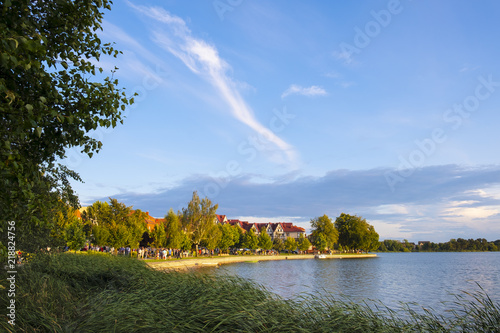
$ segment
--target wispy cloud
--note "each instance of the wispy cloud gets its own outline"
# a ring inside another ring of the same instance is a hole
[[[313,85],[313,86],[308,87],[304,87],[297,85],[293,84],[286,90],[285,90],[281,96],[282,99],[290,95],[294,95],[294,94],[306,96],[310,97],[317,96],[322,96],[327,95],[327,92],[321,87]]]
[[[161,82],[164,78],[159,77],[165,75],[167,67],[164,61],[163,61],[143,46],[143,45],[117,26],[107,21],[103,21],[103,32],[99,35],[103,38],[115,41],[123,45],[124,51],[124,55],[118,59],[119,63],[117,63],[117,59],[107,60],[106,63],[102,58],[100,62],[110,70],[116,66],[126,68],[126,71],[121,71],[119,75],[128,75],[128,73],[133,73],[138,76],[143,77],[149,77],[153,78],[155,82]],[[156,64],[156,68],[151,68],[146,64]]]
[[[288,162],[296,163],[296,153],[294,148],[257,120],[252,109],[246,104],[237,87],[242,85],[227,75],[230,68],[229,64],[220,56],[216,47],[202,39],[194,37],[184,20],[161,8],[138,6],[128,3],[138,12],[156,21],[164,24],[163,29],[155,29],[152,34],[153,41],[161,47],[180,59],[191,71],[210,82],[230,108],[232,116],[252,129],[271,144],[279,148],[282,153],[287,157]]]

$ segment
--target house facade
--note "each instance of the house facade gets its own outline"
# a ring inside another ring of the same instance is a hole
[[[288,237],[299,239],[301,234],[305,235],[305,229],[294,225],[290,222],[280,222],[272,223],[274,222],[264,223],[251,223],[247,221],[241,221],[237,219],[232,219],[220,224],[228,223],[232,225],[241,228],[245,232],[253,230],[256,235],[260,235],[261,230],[264,228],[264,231],[270,236],[273,241],[276,239],[280,239],[284,240]]]
[[[305,229],[294,225],[290,222],[285,222],[253,223],[246,221],[242,221],[238,219],[228,219],[226,215],[221,215],[217,214],[214,222],[221,225],[228,224],[241,228],[243,232],[247,232],[251,230],[257,235],[259,235],[263,227],[273,241],[278,238],[284,240],[288,237],[298,239],[302,233],[305,237]],[[154,231],[155,226],[165,221],[165,219],[152,217],[147,211],[145,221],[148,232]]]

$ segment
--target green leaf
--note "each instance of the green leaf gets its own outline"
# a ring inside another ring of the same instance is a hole
[[[38,137],[41,137],[42,132],[42,128],[40,127],[36,127],[36,133]]]
[[[29,112],[31,112],[33,110],[33,106],[30,104],[26,104],[25,107],[28,111]]]

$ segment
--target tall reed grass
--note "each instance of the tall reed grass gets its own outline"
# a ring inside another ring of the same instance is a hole
[[[285,300],[268,291],[263,287],[236,277],[219,277],[191,273],[163,272],[152,270],[144,262],[127,258],[97,255],[65,254],[40,256],[19,270],[16,291],[16,327],[10,326],[3,312],[0,327],[6,332],[500,332],[500,306],[481,291],[457,296],[456,306],[449,317],[437,316],[431,311],[415,311],[408,307],[397,312],[382,306],[378,308],[364,304],[357,304],[328,295],[309,295],[291,300]],[[5,289],[0,291],[1,308],[7,300]],[[1,285],[7,287],[7,282],[2,275]]]

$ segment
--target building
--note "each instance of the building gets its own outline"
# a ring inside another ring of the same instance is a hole
[[[245,232],[253,230],[256,235],[259,235],[263,227],[273,241],[276,239],[280,239],[284,240],[288,237],[299,239],[301,234],[305,235],[305,229],[294,225],[290,222],[262,223],[251,223],[247,221],[241,221],[237,219],[232,219],[220,224],[228,223],[232,225],[241,228]]]
[[[284,240],[288,237],[299,239],[301,234],[305,235],[305,229],[294,225],[290,222],[264,223],[253,223],[246,221],[241,221],[237,219],[228,219],[226,215],[222,215],[216,214],[215,223],[220,225],[229,224],[241,228],[243,232],[247,232],[251,230],[257,235],[260,235],[260,231],[263,227],[273,241],[278,238]],[[148,232],[153,231],[156,225],[163,223],[166,220],[152,217],[149,212],[145,212],[146,216],[145,221]]]

